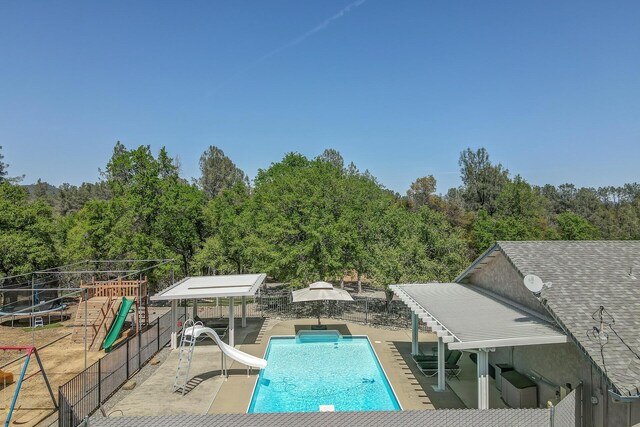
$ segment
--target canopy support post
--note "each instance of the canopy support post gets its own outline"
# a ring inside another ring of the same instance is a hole
[[[178,300],[171,300],[171,349],[177,349],[177,333],[178,311]]]
[[[477,365],[478,387],[478,409],[489,409],[489,384],[488,353],[490,349],[483,348],[478,350],[477,355]]]
[[[244,296],[241,297],[242,304],[241,309],[242,307],[242,319],[241,326],[242,328],[246,328],[247,324],[246,319],[246,297]]]
[[[235,332],[234,328],[235,324],[234,317],[235,316],[234,311],[234,297],[229,297],[229,345],[233,347],[235,346]]]
[[[438,375],[438,385],[436,391],[442,391],[440,392],[446,391],[445,374],[446,374],[445,367],[445,344],[442,337],[438,337],[438,353],[437,357]]]
[[[418,315],[414,312],[411,313],[412,331],[412,348],[411,355],[418,355],[419,353],[418,330],[419,332],[419,320]]]

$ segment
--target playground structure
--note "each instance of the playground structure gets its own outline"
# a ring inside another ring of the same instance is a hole
[[[11,351],[0,351],[0,420],[8,415],[7,411],[11,408],[11,424],[36,425],[55,414],[57,406],[51,404],[51,388],[56,389],[84,371],[105,355],[100,349],[110,350],[117,343],[122,331],[128,329],[125,320],[131,318],[133,327],[130,332],[143,333],[149,319],[147,306],[149,286],[146,274],[152,274],[156,282],[173,279],[173,260],[88,260],[53,268],[0,278],[0,343],[1,349],[21,349],[21,356],[11,359]],[[31,359],[35,355],[39,362],[24,369],[24,377],[20,375],[22,363],[27,356]],[[40,358],[46,366],[46,387],[39,375],[30,381],[25,381],[44,370]],[[153,273],[160,266],[164,266],[160,276]],[[89,322],[91,316],[95,316],[98,323]],[[135,308],[135,315],[129,316],[130,308]],[[101,313],[90,313],[93,306],[97,310]],[[15,401],[11,403],[15,391]]]
[[[103,349],[109,351],[121,332],[130,309],[134,307],[133,323],[135,333],[139,332],[148,325],[149,314],[148,309],[148,281],[146,277],[140,280],[123,280],[121,276],[114,280],[98,281],[94,278],[88,283],[81,281],[80,289],[84,290],[81,295],[80,306],[76,313],[73,337],[74,342],[81,343],[85,340],[85,331],[88,349],[92,351]]]
[[[24,382],[38,374],[41,373],[45,382],[50,396],[54,406],[57,410],[58,406],[50,384],[40,358],[38,353],[36,347],[24,346],[0,346],[0,350],[5,351],[25,351],[26,353],[25,361],[18,379],[5,422],[5,427],[9,426],[23,382]],[[32,356],[35,356],[37,362],[40,370],[27,375],[26,373]],[[3,389],[6,389],[7,386],[13,383],[13,374],[0,371],[2,373]]]

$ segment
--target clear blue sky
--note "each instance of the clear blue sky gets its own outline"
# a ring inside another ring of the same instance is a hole
[[[211,144],[219,146],[250,176],[292,150],[314,157],[330,146],[363,169],[368,169],[388,187],[403,193],[415,178],[433,173],[438,180],[440,192],[459,184],[457,157],[464,147],[487,147],[493,159],[535,184],[572,182],[582,186],[616,185],[639,180],[640,152],[640,1],[395,1],[371,0],[355,3],[348,0],[175,2],[155,1],[4,1],[0,3],[0,144],[11,175],[26,174],[25,184],[40,178],[54,184],[95,181],[107,162],[116,139],[131,147],[149,143],[156,152],[162,145],[181,160],[183,177],[198,176],[198,157]]]

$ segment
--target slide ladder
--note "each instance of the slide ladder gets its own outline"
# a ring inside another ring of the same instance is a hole
[[[173,387],[173,392],[181,390],[183,396],[184,396],[189,378],[189,374],[196,340],[196,336],[193,334],[188,335],[183,332],[181,339],[179,350],[179,359],[175,375]],[[201,322],[194,323],[193,319],[189,319],[184,323],[185,331],[187,327],[203,326]]]
[[[98,326],[102,321],[110,303],[110,299],[107,297],[93,297],[79,303],[77,309],[72,338],[75,343],[84,343],[85,330],[84,326],[86,321],[87,327],[87,347],[91,346],[98,331]]]

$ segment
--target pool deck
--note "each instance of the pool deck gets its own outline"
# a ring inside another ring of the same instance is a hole
[[[190,375],[191,379],[189,390],[184,397],[171,391],[178,359],[177,351],[173,351],[164,363],[145,381],[130,392],[109,411],[114,416],[194,414],[219,413],[246,413],[258,374],[255,370],[248,376],[244,365],[229,359],[229,378],[225,380],[220,373],[220,351],[211,340],[204,340],[195,347]],[[424,377],[411,361],[411,332],[407,329],[390,330],[330,319],[322,319],[322,324],[331,329],[337,329],[344,335],[368,335],[376,353],[403,410],[416,410],[454,408],[466,408],[465,404],[449,389],[444,392],[435,392],[432,387],[437,381],[435,377]],[[247,328],[241,328],[238,319],[236,325],[236,346],[243,351],[263,358],[270,336],[293,335],[301,329],[310,329],[317,319],[292,319],[284,320],[269,318],[265,319],[248,319]],[[434,334],[420,333],[420,346],[425,348],[433,346],[436,340]]]

